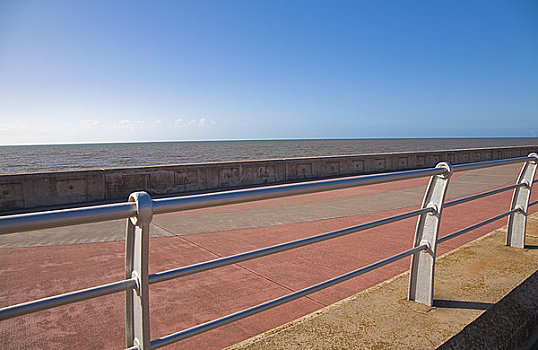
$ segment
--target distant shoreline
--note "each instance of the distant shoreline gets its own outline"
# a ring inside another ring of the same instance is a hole
[[[217,142],[257,142],[272,141],[276,142],[295,141],[328,141],[381,140],[451,140],[470,139],[477,140],[510,139],[536,139],[538,143],[538,136],[526,136],[512,137],[496,136],[482,137],[478,136],[474,137],[457,136],[449,137],[434,137],[427,136],[423,137],[371,137],[357,138],[353,137],[331,138],[274,138],[246,139],[219,139],[197,140],[170,140],[148,141],[121,141],[99,142],[89,142],[87,143],[75,142],[53,143],[37,144],[24,143],[20,144],[0,144],[0,147],[37,146],[57,146],[80,145],[110,145],[133,144],[173,143],[194,143]]]

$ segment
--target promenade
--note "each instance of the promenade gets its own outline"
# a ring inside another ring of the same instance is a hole
[[[150,248],[150,273],[230,255],[366,222],[407,211],[419,207],[428,179],[416,179],[384,184],[204,209],[155,216],[152,222]],[[400,222],[301,248],[155,285],[150,287],[151,333],[152,339],[219,317],[308,286],[371,263],[411,247],[417,218],[411,218]],[[0,305],[4,306],[123,279],[125,220],[120,220],[0,236]],[[0,322],[0,349],[71,348],[119,349],[124,347],[124,294],[115,294]],[[169,349],[218,349],[238,342],[313,312],[357,293],[408,270],[409,258],[395,263],[287,304],[170,346]],[[512,192],[503,193],[444,210],[441,230],[442,236],[508,210]],[[517,164],[499,167],[458,173],[451,179],[447,199],[453,199],[514,183],[520,168]],[[507,220],[501,220],[439,245],[438,254],[443,254],[505,225]],[[531,200],[538,199],[535,190]]]

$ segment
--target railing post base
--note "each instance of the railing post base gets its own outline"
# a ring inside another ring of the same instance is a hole
[[[444,168],[447,170],[444,174],[433,176],[431,178],[422,203],[422,208],[432,208],[431,212],[420,215],[417,225],[414,240],[414,247],[426,244],[430,249],[416,253],[412,257],[410,272],[410,277],[408,295],[408,300],[415,301],[432,307],[433,301],[433,293],[434,273],[437,242],[443,204],[450,177],[452,173],[452,166],[448,163],[440,163],[435,167]]]
[[[127,219],[126,245],[125,260],[125,279],[135,278],[137,281],[137,289],[126,291],[126,303],[125,307],[126,315],[126,347],[135,347],[141,350],[150,350],[149,295],[148,270],[149,248],[149,229],[153,214],[152,209],[152,201],[149,195],[145,192],[135,192],[130,195],[129,201],[137,203],[137,216]]]
[[[525,244],[526,229],[528,206],[530,198],[532,185],[538,162],[538,156],[535,152],[528,155],[536,159],[526,162],[523,166],[516,184],[521,185],[514,190],[513,198],[511,204],[511,210],[517,210],[509,216],[506,243],[507,246],[519,248],[524,248]]]

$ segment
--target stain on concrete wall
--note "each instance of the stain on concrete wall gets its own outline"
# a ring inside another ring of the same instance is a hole
[[[340,168],[340,163],[336,161],[331,161],[326,163],[326,169],[325,173],[329,176],[342,174],[341,173]]]
[[[364,160],[356,160],[352,161],[352,171],[351,173],[355,172],[359,174],[365,172]]]
[[[219,185],[225,187],[234,187],[239,185],[241,181],[240,180],[240,168],[238,167],[227,167],[219,169],[219,176],[218,174],[219,181]]]
[[[12,210],[20,208],[23,208],[25,204],[24,201],[23,185],[21,181],[17,183],[8,183],[0,184],[0,204],[4,210]]]

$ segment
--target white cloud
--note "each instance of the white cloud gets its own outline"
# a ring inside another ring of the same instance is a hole
[[[137,120],[123,119],[118,122],[114,122],[110,124],[105,124],[99,125],[108,128],[112,128],[117,130],[117,129],[129,131],[140,130],[144,129],[148,123],[146,121],[142,120]]]
[[[174,125],[177,127],[204,127],[208,125],[208,122],[206,118],[194,119],[185,120],[181,118],[174,120]],[[214,125],[217,123],[214,121],[210,121],[209,123],[210,125]]]
[[[22,121],[0,121],[0,144],[28,144],[84,142],[107,142],[139,140],[143,141],[156,140],[169,140],[187,138],[204,138],[211,126],[216,125],[215,121],[204,118],[186,120],[181,118],[174,120],[148,119],[137,119],[119,118],[110,120],[94,119],[89,118],[71,121],[48,120]]]
[[[102,125],[102,122],[99,120],[92,119],[94,120],[88,119],[83,119],[85,120],[81,120],[79,124],[84,127],[86,126],[89,127],[94,127],[100,125]]]

